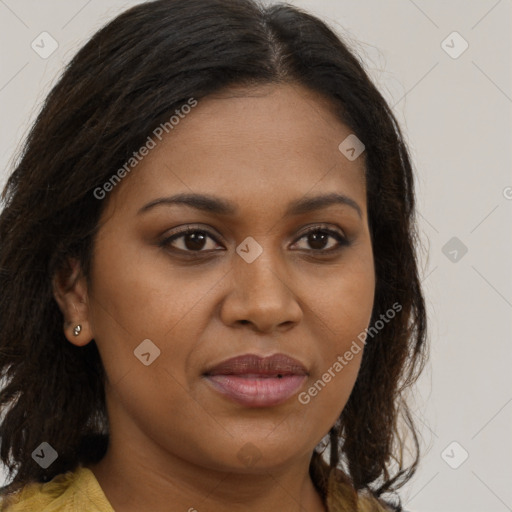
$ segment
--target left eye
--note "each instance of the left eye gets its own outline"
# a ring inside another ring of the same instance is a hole
[[[205,244],[208,238],[217,243],[216,238],[208,231],[195,228],[188,228],[167,238],[160,243],[161,246],[166,247],[170,246],[174,249],[184,252],[208,252],[208,248],[205,248]],[[349,244],[348,240],[340,233],[331,229],[315,227],[302,234],[297,240],[298,241],[305,239],[312,248],[305,248],[306,251],[323,252],[327,253],[335,251]],[[332,246],[326,250],[325,246],[329,238],[337,241],[338,247],[334,243],[334,249]],[[173,242],[181,240],[181,247],[177,247],[173,246]],[[216,250],[214,245],[210,250]]]
[[[349,244],[348,240],[338,232],[330,229],[316,227],[309,230],[301,236],[298,240],[307,239],[309,244],[314,247],[311,249],[304,249],[310,251],[316,251],[328,253],[339,249]],[[338,242],[338,247],[335,246],[325,250],[325,244],[329,238],[334,239]]]

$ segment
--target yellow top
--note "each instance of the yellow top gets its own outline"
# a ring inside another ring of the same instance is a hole
[[[75,471],[71,471],[55,476],[51,481],[44,483],[29,483],[19,491],[6,497],[0,496],[0,512],[82,512],[86,511],[97,512],[115,512],[112,506],[107,499],[94,474],[90,469],[79,465]],[[359,500],[358,512],[376,512],[389,510],[387,508],[377,505],[374,500],[363,498]],[[349,510],[340,501],[340,497],[331,505],[333,512]]]
[[[86,467],[80,466],[75,471],[71,471],[55,476],[51,481],[44,483],[32,483],[27,485],[17,493],[7,498],[0,497],[0,512],[81,512],[85,511],[104,512],[115,512],[104,494],[93,472]]]

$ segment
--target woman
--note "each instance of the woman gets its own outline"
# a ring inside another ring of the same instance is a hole
[[[124,512],[145,510],[232,511],[337,511],[402,510],[392,495],[413,475],[418,463],[418,439],[402,394],[420,372],[426,356],[426,317],[415,252],[413,175],[408,153],[392,112],[353,54],[322,21],[290,5],[261,6],[251,0],[159,0],[132,7],[104,27],[78,52],[49,96],[27,140],[25,150],[4,191],[4,207],[0,219],[0,365],[5,381],[1,394],[0,456],[14,478],[3,490],[3,510],[92,510]],[[408,465],[402,458],[407,428],[417,451]]]

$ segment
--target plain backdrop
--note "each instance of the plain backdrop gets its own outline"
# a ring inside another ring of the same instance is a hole
[[[511,109],[512,105],[511,44],[512,1],[508,0],[386,0],[298,0],[289,2],[320,16],[359,54],[402,125],[414,162],[421,238],[429,257],[422,257],[422,278],[428,306],[431,360],[413,395],[413,408],[421,433],[424,452],[420,470],[401,493],[406,509],[417,512],[502,512],[512,509],[512,363],[512,240]],[[99,27],[136,2],[86,0],[0,0],[0,130],[0,186],[4,183],[14,161],[15,153],[39,110],[41,103],[63,68],[80,47]],[[47,31],[59,46],[49,57],[43,59],[31,46]]]

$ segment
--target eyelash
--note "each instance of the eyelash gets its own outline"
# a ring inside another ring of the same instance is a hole
[[[345,247],[350,245],[350,241],[338,232],[328,228],[319,226],[315,226],[303,232],[294,244],[312,233],[321,233],[326,234],[334,238],[338,241],[338,246],[327,250],[321,249],[311,249],[306,251],[310,253],[315,253],[320,256],[324,256],[331,255],[340,251]],[[189,226],[166,238],[159,243],[159,247],[168,248],[172,242],[189,234],[196,233],[201,233],[212,239],[218,244],[219,243],[214,235],[210,231],[197,227]],[[196,254],[211,252],[202,250],[194,251],[181,249],[171,248],[173,252],[177,252],[182,253],[185,257],[196,258],[201,257]]]

